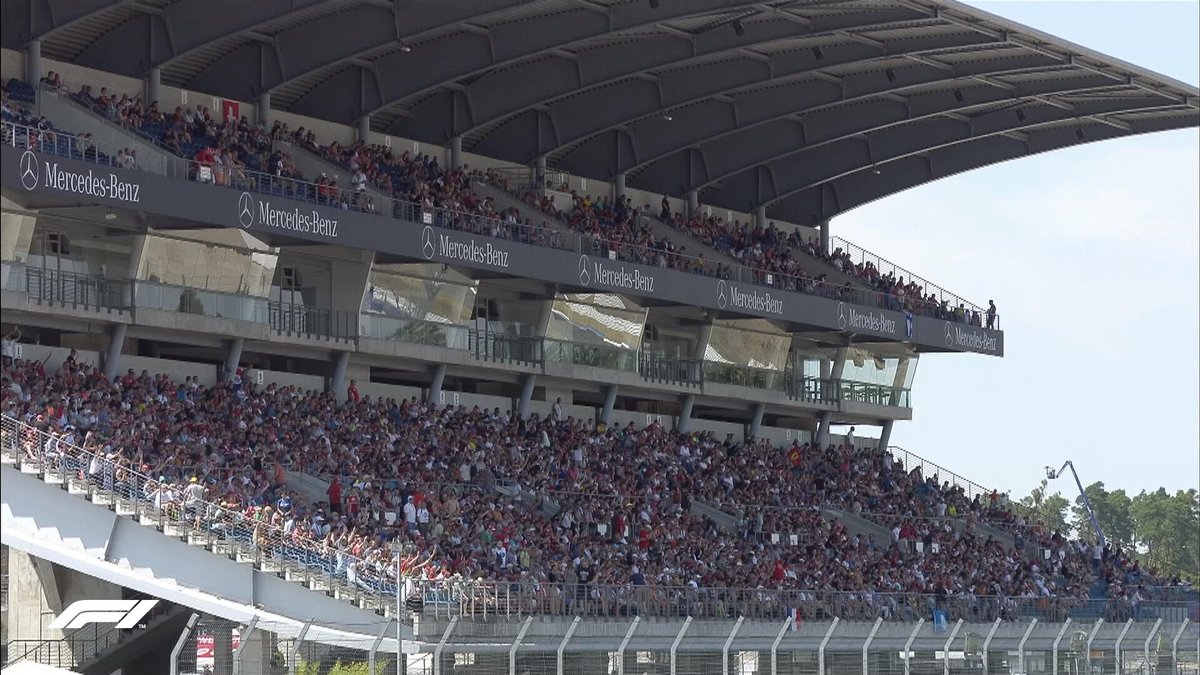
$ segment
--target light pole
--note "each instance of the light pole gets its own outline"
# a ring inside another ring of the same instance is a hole
[[[1093,510],[1089,499],[1072,462],[1069,460],[1064,463],[1063,467],[1056,471],[1050,466],[1045,467],[1047,479],[1053,480],[1059,477],[1069,468],[1073,476],[1082,498],[1083,504],[1088,515],[1092,526],[1097,536],[1099,544],[1102,548],[1106,547],[1106,540],[1099,523]]]
[[[402,571],[401,560],[402,552],[401,548],[397,546],[396,555],[396,616],[397,628],[396,639],[397,643],[396,670],[396,675],[405,675],[404,661],[403,628],[404,623],[403,618],[406,591]]]

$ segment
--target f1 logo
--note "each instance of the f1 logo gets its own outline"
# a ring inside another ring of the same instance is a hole
[[[115,623],[118,629],[134,629],[160,600],[82,600],[73,603],[62,612],[47,628],[56,630],[75,629],[94,623]]]

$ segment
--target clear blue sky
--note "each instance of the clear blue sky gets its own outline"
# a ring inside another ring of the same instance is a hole
[[[1196,488],[1200,482],[1200,358],[1200,261],[1200,132],[1192,129],[1091,144],[997,165],[936,182],[857,209],[834,220],[831,231],[981,305],[995,298],[1005,331],[1006,356],[932,355],[921,359],[914,385],[914,421],[895,425],[892,442],[979,483],[1023,496],[1044,477],[1044,465],[1073,460],[1085,484],[1096,481],[1129,491]],[[1196,86],[1200,76],[1200,2],[1029,2],[971,2],[980,8]],[[1074,486],[1061,479],[1054,487],[1073,497]]]

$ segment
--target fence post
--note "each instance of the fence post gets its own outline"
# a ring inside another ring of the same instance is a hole
[[[1179,672],[1178,653],[1178,644],[1182,637],[1190,621],[1190,617],[1185,617],[1184,620],[1172,641],[1172,664],[1173,672]]]
[[[385,623],[381,631],[370,647],[368,655],[368,669],[369,675],[377,675],[376,660],[378,648],[384,638],[388,633],[392,622],[389,618]]]
[[[171,652],[169,669],[170,675],[178,675],[178,659],[188,638],[194,629],[200,615],[194,612],[190,617]]]
[[[240,675],[241,667],[241,653],[249,640],[250,636],[252,636],[258,619],[258,615],[254,615],[246,626],[245,631],[239,634],[239,646],[234,650],[232,668],[232,675]]]
[[[1087,653],[1085,655],[1085,663],[1090,670],[1090,657],[1092,644],[1095,638],[1105,621],[1103,618],[1099,618],[1094,625],[1091,632],[1089,633],[1086,645],[1087,649]]]
[[[827,645],[830,640],[835,629],[840,621],[840,617],[834,617],[834,618],[819,646],[818,653],[818,671],[819,675],[825,675],[825,650]]]
[[[988,648],[991,644],[991,639],[996,637],[996,631],[1000,631],[1000,617],[996,616],[996,622],[991,624],[991,631],[988,631],[988,637],[983,639],[983,670],[985,674],[988,669]]]
[[[556,655],[556,671],[557,675],[564,675],[564,655],[566,647],[582,620],[580,616],[576,616],[564,636],[558,647]],[[435,670],[434,675],[440,675],[440,671]]]
[[[624,675],[624,654],[628,644],[631,640],[634,633],[641,619],[641,616],[635,616],[628,629],[622,641],[619,646],[617,654],[618,658],[617,675]],[[515,675],[515,673],[510,673],[510,675]]]
[[[903,657],[904,661],[904,675],[910,675],[911,647],[917,636],[925,621],[924,617],[921,617],[905,644]]]
[[[770,675],[777,675],[778,670],[777,663],[777,653],[778,647],[787,631],[795,625],[795,618],[788,616],[772,644],[771,651],[771,657]]]
[[[312,620],[309,620],[303,625],[294,642],[289,654],[288,663],[288,671],[289,675],[296,675],[296,661],[301,644],[304,638],[312,624]]]
[[[451,619],[447,628],[434,651],[433,660],[433,675],[441,675],[441,657],[449,638],[454,630],[460,618],[456,616]],[[375,675],[373,670],[370,675]]]
[[[1056,638],[1052,646],[1052,672],[1056,675],[1059,673],[1058,662],[1059,664],[1059,655],[1058,648],[1060,643],[1070,626],[1072,622],[1071,618],[1069,616],[1065,621]]]
[[[1025,647],[1026,643],[1038,622],[1038,618],[1033,618],[1020,641],[1018,645],[1018,656],[1019,672],[1024,673],[1026,672],[1025,663]]]
[[[728,656],[729,650],[744,621],[744,616],[739,616],[735,624],[725,642],[722,651],[722,675],[728,675]]]
[[[670,649],[669,670],[669,675],[676,675],[677,663],[676,657],[678,647],[693,621],[693,617],[689,615],[686,618],[679,632],[675,638]]]
[[[1145,641],[1143,653],[1147,666],[1147,670],[1150,670],[1150,644],[1153,639],[1159,630],[1163,621],[1160,616],[1156,621]]]
[[[532,622],[533,617],[529,615],[523,624],[509,651],[509,675],[516,675],[516,654],[519,647]]]
[[[955,625],[951,633],[944,646],[943,653],[944,666],[943,675],[950,675],[950,662],[949,651],[952,643],[963,625],[963,619],[960,618]]]
[[[1115,643],[1115,671],[1116,675],[1121,675],[1123,671],[1121,648],[1122,643],[1128,632],[1133,624],[1133,619],[1129,618],[1123,627]]]
[[[883,619],[878,617],[869,634],[864,642],[862,651],[863,675],[869,675],[868,660],[868,654],[869,646],[882,625]]]

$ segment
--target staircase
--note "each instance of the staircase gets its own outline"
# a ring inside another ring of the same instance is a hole
[[[8,416],[0,417],[0,464],[8,471],[14,470],[113,512],[120,518],[127,519],[188,545],[250,567],[382,616],[394,613],[389,596],[350,583],[345,573],[335,569],[330,561],[288,545],[282,533],[265,532],[270,544],[255,545],[253,524],[245,521],[240,515],[222,511],[216,504],[206,503],[206,516],[200,527],[195,527],[194,519],[180,512],[160,510],[144,498],[134,498],[131,494],[136,488],[101,484],[95,477],[83,477],[92,455],[78,446],[68,446]],[[6,500],[5,511],[11,510]],[[151,570],[158,577],[160,570]],[[6,517],[17,517],[6,512]]]

